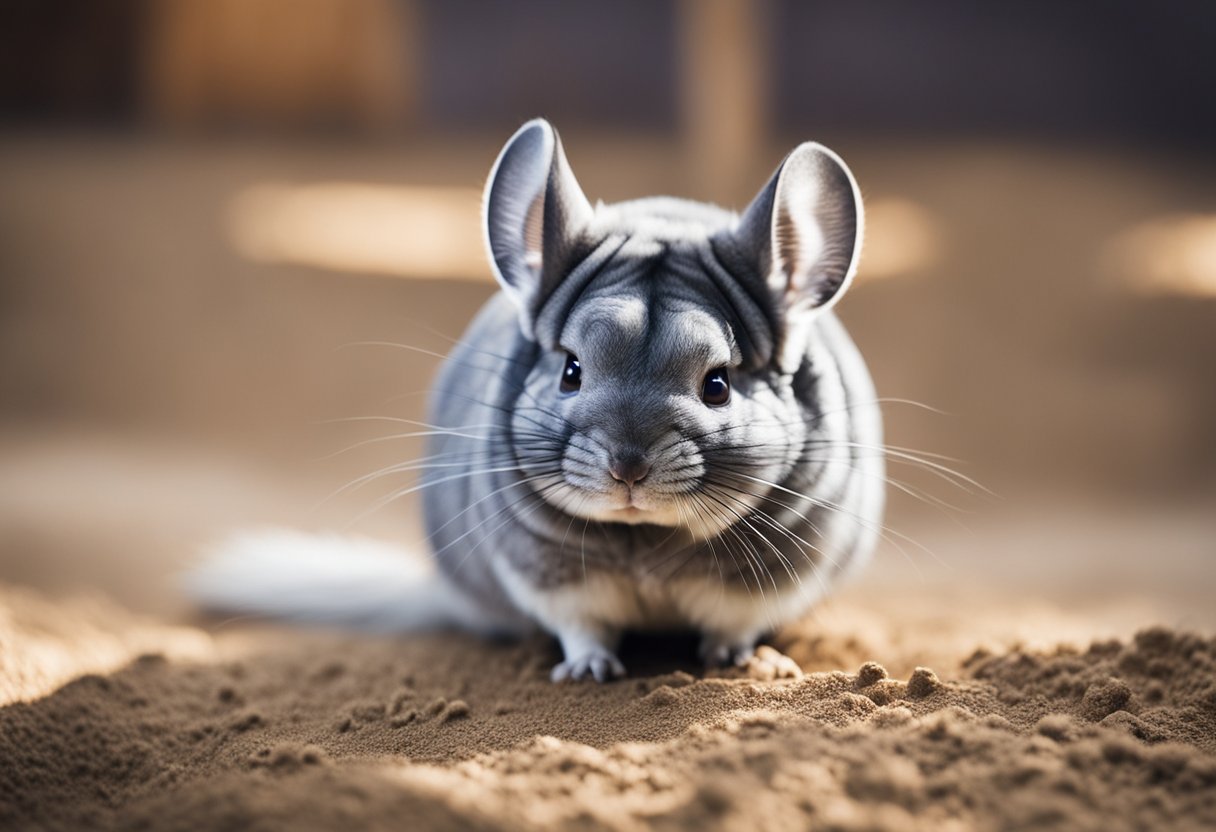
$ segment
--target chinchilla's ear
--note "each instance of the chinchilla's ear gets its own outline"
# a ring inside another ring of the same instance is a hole
[[[844,294],[857,269],[862,243],[864,220],[860,191],[849,169],[835,153],[818,143],[808,142],[800,145],[781,163],[774,176],[746,210],[733,234],[736,244],[765,278],[780,314],[785,316],[829,308]]]
[[[519,308],[522,329],[529,338],[534,337],[533,326],[541,305],[564,276],[564,270],[592,215],[592,209],[570,169],[556,131],[544,119],[534,119],[520,128],[500,153],[486,185],[483,222],[487,245],[498,282]]]

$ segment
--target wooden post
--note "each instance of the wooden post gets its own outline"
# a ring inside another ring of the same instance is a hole
[[[688,150],[694,195],[737,205],[757,190],[759,183],[751,181],[758,163],[762,166],[767,130],[767,58],[766,29],[768,4],[762,0],[679,0],[681,48],[681,90],[684,143]]]

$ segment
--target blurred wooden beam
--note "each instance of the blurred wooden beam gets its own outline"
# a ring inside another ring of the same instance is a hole
[[[768,4],[762,0],[679,0],[681,44],[681,92],[684,140],[688,149],[698,196],[736,204],[757,189],[759,184],[751,181],[752,173],[764,149],[767,132],[767,30]]]

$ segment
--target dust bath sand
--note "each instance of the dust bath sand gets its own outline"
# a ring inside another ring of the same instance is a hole
[[[746,670],[707,676],[691,663],[692,643],[670,638],[628,650],[632,678],[612,685],[550,685],[546,676],[556,652],[546,640],[497,646],[454,634],[388,640],[231,625],[214,630],[165,627],[160,637],[166,648],[189,632],[196,654],[163,656],[154,626],[120,610],[28,598],[9,605],[2,659],[32,662],[89,622],[89,637],[120,645],[127,629],[142,633],[129,647],[144,652],[117,670],[83,675],[47,695],[41,682],[0,711],[0,825],[6,828],[99,829],[502,829],[523,826],[621,829],[734,826],[776,829],[1200,828],[1216,826],[1216,639],[1151,628],[1125,641],[1100,640],[1077,648],[970,649],[931,668],[912,663],[926,654],[826,630],[813,621],[787,631]],[[53,611],[54,631],[35,625]]]

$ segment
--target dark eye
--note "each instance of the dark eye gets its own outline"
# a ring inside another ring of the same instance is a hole
[[[567,357],[561,377],[560,386],[561,392],[568,394],[576,392],[580,389],[581,383],[581,366],[578,358],[571,353],[567,353]]]
[[[710,371],[705,377],[703,384],[701,395],[703,402],[712,407],[724,406],[729,400],[731,390],[727,368],[721,367]]]

